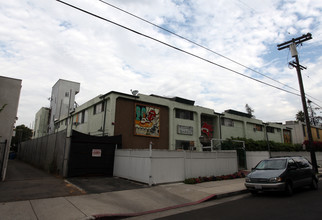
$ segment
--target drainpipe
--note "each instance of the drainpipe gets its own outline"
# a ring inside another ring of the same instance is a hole
[[[221,141],[222,137],[222,133],[221,122],[221,115],[219,115],[219,123],[218,121],[219,127],[219,138]]]
[[[104,117],[103,121],[102,136],[106,135],[105,134],[105,130],[106,120],[107,106],[107,98],[106,100],[104,96]]]
[[[265,133],[267,145],[269,154],[269,158],[271,158],[271,154],[269,140],[268,136],[267,127],[268,123],[263,123],[265,128]]]

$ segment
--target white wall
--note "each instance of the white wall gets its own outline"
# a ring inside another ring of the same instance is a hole
[[[257,165],[257,163],[264,159],[270,158],[269,157],[269,152],[267,151],[247,151],[246,153],[247,169],[250,170]],[[299,152],[271,152],[271,156],[273,157],[284,156],[302,156],[311,161],[311,159],[310,152],[301,151]],[[318,166],[319,165],[322,165],[322,152],[315,152]]]
[[[267,151],[246,151],[246,158],[247,166],[247,170],[250,170],[256,166],[261,160],[269,158],[269,152]]]
[[[114,176],[117,176],[149,184],[149,185],[183,181],[184,179],[193,177],[229,174],[238,172],[237,155],[236,151],[199,152],[158,150],[116,150],[115,154],[114,169]]]
[[[310,152],[302,151],[299,152],[271,152],[271,156],[286,156],[284,155],[289,156],[302,156],[309,160],[310,162],[311,160]],[[317,163],[318,165],[322,165],[322,152],[315,152]]]

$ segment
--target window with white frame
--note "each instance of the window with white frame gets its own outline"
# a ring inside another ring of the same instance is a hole
[[[84,110],[76,114],[74,121],[76,121],[73,123],[79,124],[84,123],[88,121],[88,115],[87,110]]]
[[[99,103],[94,105],[93,115],[94,113],[94,115],[104,111],[104,106],[105,108],[104,103],[105,102],[101,102]]]

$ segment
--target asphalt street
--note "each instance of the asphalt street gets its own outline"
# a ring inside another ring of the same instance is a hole
[[[235,220],[246,219],[250,220],[254,219],[269,220],[273,219],[280,220],[284,219],[301,220],[305,219],[318,220],[322,219],[322,211],[321,207],[322,201],[322,184],[320,181],[319,186],[320,190],[312,190],[308,188],[299,189],[290,197],[280,193],[266,193],[253,196],[249,194],[248,196],[243,196],[239,199],[196,209],[192,211],[187,210],[178,214],[170,215],[165,215],[160,218],[150,216],[150,219],[175,220],[183,219],[187,220],[191,219],[216,219]]]

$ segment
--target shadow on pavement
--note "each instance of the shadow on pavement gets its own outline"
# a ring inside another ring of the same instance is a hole
[[[8,163],[7,173],[5,181],[0,182],[0,202],[8,202],[28,200],[48,198],[70,196],[92,193],[100,193],[113,191],[117,191],[147,187],[146,185],[133,182],[118,178],[108,177],[78,177],[68,178],[67,181],[63,178],[53,175],[32,166],[19,160],[15,159],[16,160],[9,160]]]
[[[85,191],[87,193],[101,193],[105,192],[118,191],[136,189],[143,188],[149,186],[142,184],[138,183],[124,179],[115,177],[114,177],[95,176],[97,177],[79,177],[67,178],[68,181]]]

